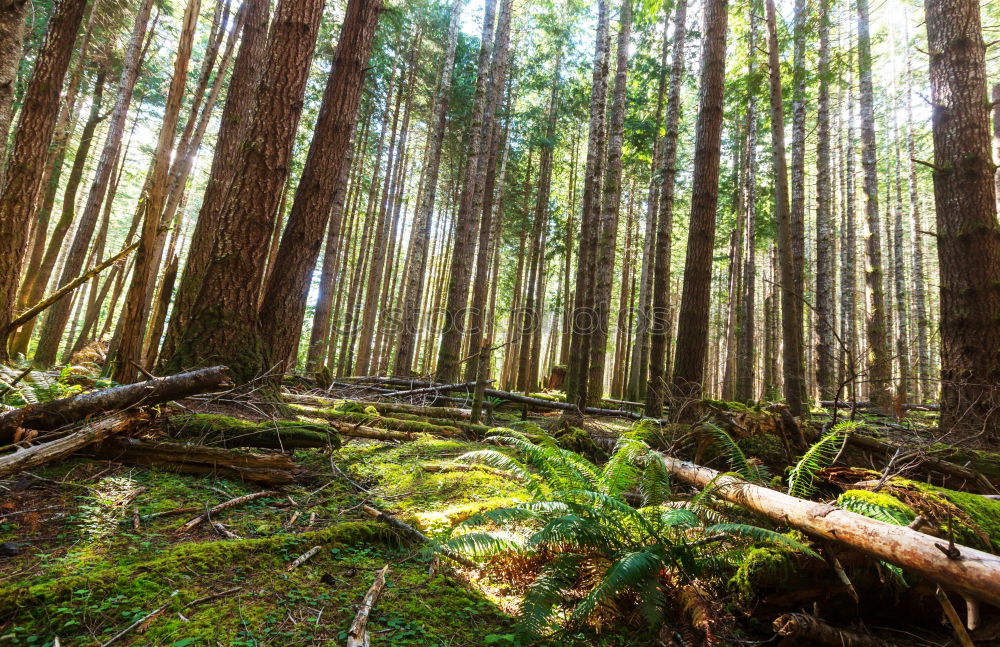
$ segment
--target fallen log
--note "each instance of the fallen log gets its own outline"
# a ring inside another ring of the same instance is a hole
[[[278,419],[255,422],[229,416],[212,414],[185,414],[169,417],[168,424],[172,437],[197,439],[200,444],[216,445],[225,448],[259,448],[285,450],[311,448],[340,447],[340,442],[336,435],[331,432],[328,425]]]
[[[349,428],[365,428],[374,432],[383,430],[372,425],[378,425],[388,430],[409,434],[408,440],[416,439],[418,434],[427,434],[444,437],[463,437],[463,432],[459,427],[439,425],[424,422],[377,416],[355,412],[340,412],[327,409],[310,408],[300,405],[289,405],[293,411],[308,417],[320,418],[327,421],[335,430],[344,435],[358,435],[345,430]]]
[[[964,546],[956,545],[960,559],[949,559],[935,545],[938,539],[907,527],[885,523],[831,505],[797,498],[685,461],[659,453],[669,473],[677,479],[700,488],[711,486],[717,496],[786,526],[792,527],[818,539],[841,543],[861,552],[917,573],[960,593],[1000,606],[1000,557]]]
[[[922,451],[916,450],[903,454],[900,458],[918,458],[920,464],[932,471],[951,476],[976,484],[983,492],[998,492],[997,487],[982,473],[967,467],[960,465],[929,455]],[[903,448],[883,442],[873,437],[855,433],[847,436],[849,444],[857,447],[891,456]]]
[[[417,395],[455,391],[471,391],[476,387],[477,382],[472,381],[468,382],[447,384],[433,384],[429,386],[401,391],[392,393],[392,397],[407,397]],[[488,383],[492,383],[496,380],[489,380]]]
[[[380,413],[401,413],[443,419],[468,420],[471,415],[471,410],[449,407],[425,406],[394,402],[376,401],[361,401],[352,399],[351,401],[365,408],[372,407]],[[288,402],[309,405],[314,405],[326,408],[334,406],[345,400],[299,393],[283,392],[281,397]]]
[[[812,644],[828,645],[832,647],[894,647],[891,643],[875,637],[835,627],[814,616],[801,613],[789,613],[776,618],[773,623],[773,630],[780,635],[794,637]]]
[[[52,430],[97,414],[141,406],[158,404],[214,390],[229,383],[228,369],[222,365],[187,372],[128,385],[100,390],[35,405],[30,405],[0,414],[0,444],[11,443],[17,426],[37,430]]]
[[[862,409],[873,408],[874,405],[869,401],[864,401],[820,400],[820,406],[827,408],[833,408],[835,403],[838,409],[848,409],[857,408]],[[935,404],[907,403],[902,405],[904,410],[933,411],[940,411],[940,404]]]
[[[288,455],[280,453],[247,453],[219,448],[168,442],[157,442],[118,437],[96,446],[87,454],[106,460],[182,473],[215,475],[263,485],[284,485],[294,481],[297,466]]]
[[[100,442],[114,435],[131,428],[140,417],[133,413],[117,413],[97,421],[86,424],[78,430],[58,439],[25,448],[19,448],[14,453],[0,456],[0,478],[1,478],[63,458],[89,445]]]
[[[364,597],[359,609],[348,631],[346,643],[347,647],[370,647],[370,637],[366,628],[369,616],[376,602],[385,586],[385,578],[390,565],[386,564],[377,574],[371,586]]]

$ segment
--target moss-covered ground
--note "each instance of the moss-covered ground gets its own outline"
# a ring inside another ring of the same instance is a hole
[[[312,474],[307,480],[212,518],[244,539],[224,539],[206,523],[187,533],[177,533],[182,525],[207,507],[258,489],[238,482],[120,466],[74,458],[0,484],[0,541],[16,545],[17,555],[0,556],[0,647],[53,645],[57,635],[61,645],[99,645],[157,608],[163,610],[116,641],[114,645],[227,646],[344,644],[347,629],[378,568],[390,564],[386,590],[373,611],[369,625],[373,645],[517,645],[513,628],[521,593],[476,572],[457,570],[365,515],[361,507],[365,502],[393,514],[434,537],[479,510],[509,504],[526,494],[516,483],[483,469],[452,470],[451,459],[480,445],[462,441],[429,437],[402,445],[351,441],[338,450],[305,449],[295,452],[295,460]],[[634,645],[634,631],[619,634],[561,635],[542,645]],[[287,565],[314,545],[321,550],[293,572]],[[331,464],[370,492],[359,492],[334,470]],[[183,508],[194,510],[178,515],[155,515]],[[197,600],[223,591],[225,595],[205,602]],[[141,516],[138,531],[133,526],[134,512]]]

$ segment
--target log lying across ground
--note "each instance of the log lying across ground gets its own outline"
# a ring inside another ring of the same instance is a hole
[[[915,450],[911,452],[906,452],[904,456],[908,458],[912,455],[918,458],[921,465],[926,469],[967,481],[968,485],[972,485],[975,491],[985,493],[998,493],[997,487],[982,473],[973,469],[929,455],[924,452]],[[847,435],[848,442],[853,446],[891,456],[897,451],[902,451],[904,448],[884,442],[872,437],[856,433]]]
[[[814,537],[843,544],[861,552],[920,574],[947,588],[1000,607],[1000,556],[956,544],[960,559],[949,559],[937,545],[941,540],[906,527],[881,522],[834,506],[793,497],[698,465],[661,454],[665,466],[675,478],[700,488],[711,485],[716,495],[779,523],[799,530]]]
[[[311,448],[340,447],[340,442],[336,434],[332,433],[328,425],[281,419],[267,420],[256,422],[224,415],[210,414],[185,414],[170,417],[166,422],[172,437],[188,439],[199,443],[229,448],[259,448],[285,450]]]
[[[775,632],[782,636],[791,636],[813,644],[828,645],[832,647],[892,647],[892,644],[872,636],[838,628],[833,626],[814,616],[800,613],[790,613],[781,616],[774,620],[773,625]]]
[[[468,409],[450,407],[424,406],[393,402],[371,401],[350,400],[363,408],[372,407],[381,414],[387,414],[402,413],[428,417],[461,420],[468,420],[472,412]],[[283,392],[281,397],[287,402],[324,407],[332,407],[344,400],[328,397],[322,397],[314,395]]]
[[[130,429],[141,418],[133,413],[118,413],[84,425],[80,429],[58,439],[17,450],[13,453],[0,456],[0,478],[8,476],[53,461],[63,458],[89,445],[100,442],[114,435]]]
[[[294,481],[297,466],[288,455],[280,453],[248,453],[218,448],[167,442],[154,442],[128,438],[117,437],[95,446],[88,453],[102,459],[183,473],[216,475],[269,486],[289,484]]]
[[[835,403],[837,408],[844,409],[849,409],[856,408],[863,409],[872,408],[873,404],[869,401],[845,401],[821,400],[820,406],[828,408],[833,408]],[[903,410],[932,411],[940,411],[940,404],[935,404],[908,403],[903,405]]]
[[[17,427],[38,430],[52,430],[97,414],[128,409],[133,407],[158,404],[217,389],[229,383],[228,369],[222,365],[187,372],[128,385],[90,392],[67,398],[25,407],[0,414],[0,446],[11,442]]]
[[[360,425],[416,434],[425,433],[438,436],[453,437],[460,437],[464,435],[463,430],[457,426],[450,420],[440,420],[435,422],[391,417],[375,416],[360,412],[343,412],[330,409],[313,408],[301,405],[290,405],[291,409],[297,413],[306,416],[320,418],[332,423]],[[463,427],[469,428],[468,423],[462,423]],[[339,432],[343,427],[338,425],[336,428]]]

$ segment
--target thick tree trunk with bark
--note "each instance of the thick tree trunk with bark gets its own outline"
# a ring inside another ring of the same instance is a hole
[[[278,358],[271,357],[261,335],[257,298],[265,269],[264,262],[282,186],[286,180],[295,134],[302,108],[302,101],[323,8],[323,0],[280,0],[270,32],[263,72],[250,122],[234,164],[233,180],[221,209],[211,254],[190,318],[179,338],[174,355],[167,365],[173,370],[199,365],[220,358],[230,366],[237,381],[243,383],[263,374]]]
[[[300,325],[304,315],[310,280],[337,191],[344,192],[347,177],[342,168],[349,168],[346,162],[356,120],[366,68],[382,4],[381,0],[351,0],[348,6],[309,152],[269,281],[265,290],[260,312],[266,354],[278,361],[291,356],[297,347]],[[335,186],[339,177],[342,186]]]
[[[665,132],[662,142],[662,165],[660,171],[659,205],[657,210],[654,249],[653,288],[650,328],[649,367],[649,381],[646,392],[645,408],[646,416],[657,417],[661,416],[666,393],[667,345],[671,327],[670,318],[670,266],[672,246],[674,197],[677,171],[678,130],[681,106],[681,87],[684,75],[687,0],[678,0],[675,11],[673,45],[669,93],[666,112]]]
[[[33,75],[23,100],[18,127],[0,194],[0,361],[6,361],[9,324],[14,317],[18,283],[36,212],[37,203],[44,181],[49,146],[59,113],[61,91],[85,8],[86,0],[60,0],[50,20],[44,44],[38,54]]]
[[[594,278],[594,317],[596,325],[592,336],[590,352],[588,405],[598,404],[604,394],[605,369],[610,322],[610,310],[612,291],[612,279],[614,273],[622,189],[622,150],[623,146],[627,75],[629,59],[629,43],[632,26],[632,0],[623,0],[617,42],[616,64],[608,136],[609,138],[603,192],[598,230],[597,266]]]
[[[868,298],[868,311],[866,325],[868,344],[868,356],[867,365],[870,394],[873,401],[884,406],[889,404],[891,375],[891,359],[889,355],[888,337],[883,280],[882,254],[879,229],[878,187],[872,67],[868,0],[857,0],[858,26],[858,49],[859,95],[861,126],[862,161],[864,180],[866,226],[865,234],[866,266],[865,276]]]
[[[0,162],[3,161],[9,131],[14,111],[13,102],[18,69],[22,56],[23,37],[26,8],[30,3],[26,0],[4,0],[0,5]]]
[[[1000,423],[1000,242],[993,163],[990,150],[989,116],[986,106],[985,45],[983,41],[979,3],[975,0],[928,0],[925,4],[933,110],[934,178],[938,251],[941,279],[941,426],[944,431],[983,432],[996,440]]]
[[[97,221],[121,146],[127,114],[139,72],[143,51],[143,46],[153,1],[143,0],[136,16],[134,27],[125,55],[114,107],[108,121],[108,131],[84,208],[79,218],[76,231],[60,275],[59,284],[66,284],[79,274],[85,260],[87,249]],[[60,343],[71,312],[71,300],[65,299],[53,306],[45,320],[34,359],[35,363],[43,366],[52,365],[55,361]]]
[[[719,192],[719,180],[724,102],[725,63],[728,17],[728,0],[707,0],[705,4],[703,42],[701,62],[700,103],[696,131],[689,235],[677,335],[677,347],[671,383],[671,396],[676,402],[675,413],[682,416],[693,414],[695,408],[686,406],[690,401],[699,399],[703,388],[705,363],[708,347],[708,338],[712,259]]]

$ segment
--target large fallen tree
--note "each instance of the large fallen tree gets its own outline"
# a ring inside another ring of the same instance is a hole
[[[0,446],[12,442],[17,427],[41,431],[53,430],[96,414],[158,404],[217,389],[229,383],[228,369],[223,365],[186,372],[167,377],[155,378],[143,382],[90,392],[66,398],[28,406],[0,414]]]
[[[666,467],[675,478],[699,488],[711,487],[716,495],[783,525],[791,527],[822,540],[837,542],[866,554],[915,572],[963,595],[979,599],[1000,607],[1000,557],[961,545],[943,546],[939,539],[904,526],[888,524],[834,506],[793,497],[699,465],[660,454]]]

